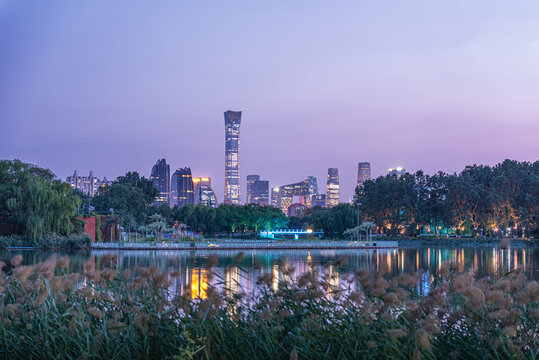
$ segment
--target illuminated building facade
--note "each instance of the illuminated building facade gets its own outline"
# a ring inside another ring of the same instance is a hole
[[[321,194],[313,196],[312,204],[313,208],[315,206],[325,207],[326,205],[326,195],[324,194]]]
[[[153,182],[154,186],[160,191],[153,204],[158,206],[164,204],[168,205],[169,201],[170,185],[170,165],[167,164],[165,158],[157,161],[155,165],[152,168],[151,174],[149,179]]]
[[[271,205],[275,207],[279,207],[279,188],[277,187],[271,189]]]
[[[252,193],[251,202],[260,205],[265,206],[269,205],[269,181],[265,180],[257,180],[252,183],[252,187],[251,189]]]
[[[340,200],[340,194],[339,181],[338,168],[328,168],[327,182],[326,201],[326,206],[329,208],[333,207],[339,204]]]
[[[298,203],[299,203],[305,206],[310,207],[312,203],[312,199],[317,193],[317,183],[316,178],[311,176],[307,179],[303,181],[294,184],[284,185],[279,188],[278,202],[278,206],[286,215],[288,212],[288,207],[292,205],[294,197],[298,197]]]
[[[401,167],[397,167],[395,168],[389,168],[388,171],[388,175],[392,176],[396,176],[398,179],[406,173],[406,169]]]
[[[194,189],[195,197],[195,204],[200,205],[212,207],[217,207],[217,201],[216,196],[214,192],[211,187],[211,177],[201,177],[199,178],[193,178]]]
[[[362,186],[367,180],[371,180],[371,172],[370,163],[368,162],[360,162],[358,163],[357,184],[358,186]]]
[[[258,175],[247,175],[247,179],[246,186],[247,193],[246,204],[253,203],[252,199],[253,195],[252,190],[252,186],[255,181],[259,181],[260,180],[260,176]]]
[[[191,170],[189,167],[177,169],[172,176],[171,181],[169,201],[172,208],[175,204],[179,207],[189,204],[194,205],[194,187],[192,175]]]
[[[73,175],[66,178],[66,182],[70,184],[73,189],[77,189],[91,197],[95,196],[100,188],[111,183],[105,177],[102,181],[93,175],[93,171],[90,171],[89,176],[78,176],[76,169]]]
[[[224,195],[224,203],[240,205],[240,128],[242,111],[227,111],[224,113],[225,121],[225,172]]]

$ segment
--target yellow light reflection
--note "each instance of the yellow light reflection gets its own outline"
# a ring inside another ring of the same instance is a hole
[[[202,268],[193,268],[191,275],[191,297],[194,298],[207,299],[208,277],[206,269]]]
[[[273,290],[276,291],[278,290],[279,280],[279,269],[278,265],[274,265],[273,268],[273,277],[272,282],[273,286]]]

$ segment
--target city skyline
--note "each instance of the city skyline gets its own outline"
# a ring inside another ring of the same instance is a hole
[[[411,171],[459,173],[467,164],[493,165],[508,158],[523,161],[536,161],[538,156],[539,110],[534,96],[539,89],[538,53],[539,33],[539,3],[504,4],[481,1],[469,3],[379,2],[344,2],[342,7],[327,3],[248,4],[236,1],[210,6],[163,1],[158,4],[128,3],[115,5],[99,0],[86,4],[61,0],[43,3],[6,0],[0,4],[0,49],[0,158],[17,159],[49,168],[63,180],[77,169],[82,174],[94,173],[112,179],[134,170],[148,178],[155,159],[166,158],[174,167],[190,165],[193,173],[212,177],[217,198],[223,200],[223,110],[232,109],[242,110],[241,174],[261,174],[272,187],[295,183],[312,174],[322,181],[329,166],[339,168],[341,201],[350,201],[357,181],[357,162],[370,161],[372,178],[386,174],[389,167],[401,166]],[[222,26],[224,20],[234,17],[234,23]],[[245,189],[245,176],[241,176],[240,189]]]

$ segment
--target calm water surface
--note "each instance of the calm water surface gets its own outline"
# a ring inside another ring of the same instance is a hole
[[[0,260],[6,260],[17,254],[23,255],[24,264],[34,264],[45,260],[54,255],[71,257],[70,271],[82,272],[84,264],[89,261],[94,263],[97,270],[103,268],[102,260],[105,254],[117,254],[115,265],[120,269],[133,269],[137,267],[157,266],[158,270],[179,273],[178,277],[172,279],[171,290],[177,293],[189,292],[192,297],[205,297],[205,291],[210,283],[234,290],[242,289],[255,295],[257,291],[256,281],[261,275],[270,273],[273,280],[273,287],[278,288],[279,280],[284,278],[279,264],[288,263],[295,269],[291,276],[293,280],[313,267],[319,265],[321,274],[330,275],[332,285],[343,285],[360,267],[383,273],[390,277],[395,276],[402,272],[413,273],[420,271],[423,275],[418,283],[418,290],[422,293],[427,293],[437,271],[441,267],[443,262],[448,261],[462,271],[474,268],[478,277],[488,276],[498,278],[508,272],[521,268],[530,279],[539,280],[539,248],[510,248],[505,250],[485,246],[473,248],[441,247],[431,247],[405,248],[390,250],[272,250],[248,250],[241,261],[234,260],[239,251],[214,250],[208,251],[143,250],[119,251],[88,251],[75,253],[28,250],[16,250],[0,252]],[[216,276],[210,280],[205,265],[212,254],[218,255],[218,263],[214,268]],[[348,261],[340,267],[334,262],[344,257]]]

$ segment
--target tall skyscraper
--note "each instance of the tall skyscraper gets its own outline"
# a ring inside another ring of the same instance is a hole
[[[194,205],[194,187],[191,170],[188,166],[185,168],[181,168],[176,170],[172,176],[171,181],[169,202],[171,207],[175,205],[179,207],[189,204]]]
[[[329,168],[328,171],[327,181],[326,202],[328,208],[338,205],[340,201],[339,177],[337,168]]]
[[[312,202],[312,203],[313,208],[315,206],[325,207],[326,205],[326,195],[324,194],[314,195]]]
[[[260,180],[260,176],[258,175],[247,175],[247,180],[246,187],[247,193],[246,204],[253,203],[252,198],[253,197],[252,192],[252,186],[255,181],[259,181]]]
[[[242,111],[229,111],[224,112],[225,124],[225,172],[224,195],[224,203],[240,205],[240,128]]]
[[[358,165],[357,184],[358,186],[362,186],[367,180],[371,180],[371,174],[370,163],[368,162],[359,162]]]
[[[157,161],[155,165],[152,168],[151,174],[149,179],[153,182],[155,187],[160,191],[154,202],[154,206],[155,205],[169,204],[170,182],[170,165],[166,164],[166,159],[162,159]]]
[[[288,214],[288,208],[292,205],[293,201],[295,201],[294,197],[296,197],[298,202],[299,203],[305,206],[310,207],[312,204],[313,197],[317,195],[318,190],[316,177],[310,176],[306,180],[296,183],[292,184],[284,185],[279,188],[278,197],[278,205],[285,214]]]
[[[251,192],[252,190],[251,202],[260,205],[265,206],[269,205],[269,181],[265,180],[257,180],[252,183]]]
[[[399,178],[406,173],[406,169],[401,167],[397,167],[395,168],[389,168],[388,171],[388,175],[393,176],[397,176],[395,177]]]

